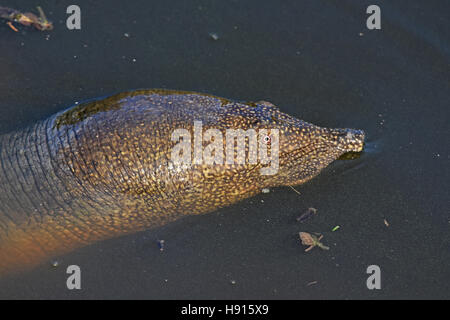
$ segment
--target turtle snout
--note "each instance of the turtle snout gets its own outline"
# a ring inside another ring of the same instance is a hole
[[[364,146],[365,134],[363,130],[353,129],[332,129],[332,135],[337,144],[338,149],[344,152],[361,152]]]

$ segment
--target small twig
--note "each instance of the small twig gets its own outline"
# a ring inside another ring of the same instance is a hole
[[[38,22],[39,27],[35,26],[36,27],[41,30],[52,30],[53,28],[53,27],[52,23],[48,21],[45,14],[40,6],[37,6],[37,10],[39,11],[39,24]]]
[[[17,32],[20,31],[16,28],[14,26],[9,20],[7,23],[7,24],[13,31]]]
[[[45,14],[40,6],[37,6],[37,9],[40,15],[40,18],[44,21],[48,21]]]
[[[314,281],[307,283],[307,286],[310,286],[318,283],[318,281]]]
[[[298,194],[301,195],[299,191],[298,191],[292,186],[290,185],[288,186]]]
[[[309,219],[315,214],[317,214],[317,209],[310,207],[312,208],[309,208],[300,216],[296,218],[296,220],[302,223]]]

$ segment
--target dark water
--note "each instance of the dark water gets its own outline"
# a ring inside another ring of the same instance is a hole
[[[376,1],[381,8],[382,30],[366,29],[366,9],[371,1],[117,1],[76,1],[82,11],[82,31],[70,31],[65,27],[66,9],[73,1],[39,1],[55,26],[52,32],[41,32],[19,26],[20,34],[0,23],[0,133],[25,126],[65,108],[77,101],[130,89],[159,87],[199,91],[239,100],[269,100],[286,112],[316,124],[331,127],[354,127],[364,129],[368,137],[367,150],[359,159],[336,162],[311,182],[298,187],[299,195],[289,188],[280,188],[207,215],[186,218],[165,227],[92,245],[60,258],[58,267],[42,266],[29,273],[0,280],[0,298],[238,298],[300,299],[323,298],[355,299],[369,298],[449,298],[450,226],[449,198],[450,6],[446,1]],[[298,231],[321,232],[330,251],[315,249],[306,254],[298,239]],[[65,269],[72,263],[82,268],[82,291],[67,291]],[[373,264],[381,266],[382,290],[368,290],[366,268]],[[0,4],[24,10],[34,10],[36,1],[10,1]],[[309,207],[318,208],[318,214],[301,225],[296,219]],[[156,239],[165,239],[165,250],[160,252]],[[214,41],[208,33],[217,33],[219,39]],[[338,224],[340,229],[330,232]]]

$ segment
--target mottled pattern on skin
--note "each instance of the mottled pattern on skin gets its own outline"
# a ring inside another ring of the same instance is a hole
[[[363,149],[364,134],[361,130],[321,128],[283,113],[274,105],[266,101],[240,103],[206,94],[159,89],[128,92],[75,106],[29,128],[0,137],[0,271],[20,270],[93,242],[162,225],[185,215],[202,214],[231,204],[259,193],[263,188],[304,183],[316,175],[331,162],[347,152],[359,152]],[[174,164],[171,160],[172,149],[177,142],[171,141],[173,129],[185,128],[193,134],[194,120],[202,120],[204,133],[208,128],[219,128],[225,137],[225,129],[279,129],[280,168],[276,175],[260,175],[261,163],[199,165],[183,166]]]

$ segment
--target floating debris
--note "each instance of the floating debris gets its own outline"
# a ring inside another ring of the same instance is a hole
[[[163,240],[158,240],[158,246],[160,250],[160,251],[164,251],[164,247],[165,241]]]
[[[317,214],[317,209],[311,207],[309,208],[308,208],[306,212],[305,212],[300,216],[296,218],[297,221],[301,223],[302,223],[309,219],[314,215]]]
[[[384,219],[384,223],[386,226],[387,227],[391,226],[390,225],[386,219]]]
[[[230,282],[233,286],[234,284],[235,286],[236,282],[235,280],[231,280]]]
[[[59,266],[59,262],[56,260],[55,260],[51,262],[52,267],[53,267],[55,268]]]
[[[9,22],[8,20],[7,24],[13,31],[17,32],[20,31],[16,28],[15,27],[10,20]]]
[[[21,24],[25,26],[32,26],[39,30],[43,31],[48,30],[53,30],[53,24],[49,21],[47,19],[41,7],[38,6],[37,9],[39,13],[39,17],[32,13],[27,12],[23,13],[15,9],[4,7],[0,7],[0,17],[9,21],[7,23],[10,28],[16,32],[18,31],[12,23],[17,23]]]
[[[290,188],[298,194],[300,195],[300,192],[296,190],[293,186],[289,185]]]
[[[215,41],[219,40],[219,37],[217,33],[212,33],[214,32],[210,33],[209,34],[210,38]]]
[[[338,225],[336,226],[332,229],[332,233],[333,232],[337,230],[340,229],[340,226]]]
[[[316,236],[306,232],[299,232],[299,235],[302,242],[302,245],[309,246],[305,251],[306,252],[310,251],[311,250],[316,246],[324,250],[329,250],[329,247],[328,247],[324,245],[319,241],[324,237],[321,234],[319,238]]]
[[[314,285],[318,283],[318,281],[314,281],[307,283],[306,287],[307,286],[309,286]]]
[[[268,188],[264,188],[260,191],[262,191],[262,193],[269,193],[270,191],[270,189]]]

